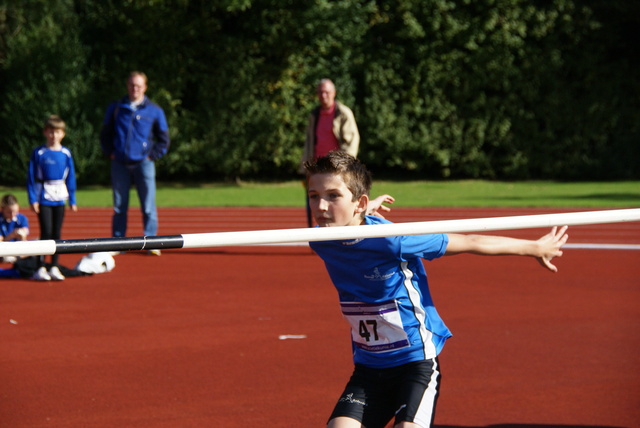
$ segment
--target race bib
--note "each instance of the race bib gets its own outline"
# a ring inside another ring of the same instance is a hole
[[[383,302],[385,303],[371,304],[359,302],[341,302],[342,314],[351,326],[353,344],[357,347],[370,352],[386,352],[404,348],[409,346],[408,338],[404,329],[396,301]]]
[[[68,200],[69,196],[65,181],[63,180],[48,180],[43,183],[44,193],[44,199],[50,201],[61,201]]]

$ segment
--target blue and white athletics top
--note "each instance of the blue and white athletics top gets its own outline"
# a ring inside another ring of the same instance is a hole
[[[446,340],[452,335],[436,311],[429,291],[427,278],[422,259],[433,260],[444,255],[448,242],[447,234],[436,234],[333,241],[310,242],[310,246],[323,260],[333,283],[338,292],[343,315],[351,326],[354,363],[375,368],[386,368],[435,357],[439,354]],[[366,216],[365,223],[373,228],[377,224],[391,222],[374,216]]]
[[[51,150],[46,145],[42,145],[34,150],[31,156],[28,169],[27,180],[27,187],[29,202],[31,204],[36,203],[47,206],[55,206],[64,205],[68,199],[70,205],[76,205],[76,183],[74,163],[70,150],[66,147],[62,146],[61,150]]]

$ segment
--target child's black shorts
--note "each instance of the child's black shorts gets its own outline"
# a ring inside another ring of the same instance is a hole
[[[437,358],[428,360],[410,363],[392,368],[378,369],[357,365],[329,420],[338,417],[347,417],[357,420],[367,428],[384,428],[389,421],[395,416],[395,424],[406,421],[415,423],[423,427],[427,428],[432,426],[440,383],[440,374]]]

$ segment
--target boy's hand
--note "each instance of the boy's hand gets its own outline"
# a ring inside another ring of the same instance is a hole
[[[568,230],[568,226],[564,226],[559,229],[557,227],[553,227],[550,233],[547,234],[537,240],[540,250],[540,254],[537,258],[541,265],[554,272],[558,271],[557,267],[550,262],[555,257],[559,257],[563,254],[561,247],[568,241],[568,234],[564,233]]]
[[[386,203],[391,204],[396,200],[392,196],[385,194],[374,199],[369,201],[367,208],[367,214],[377,216],[384,219],[384,216],[379,211],[390,212],[392,209],[388,207],[381,204]]]

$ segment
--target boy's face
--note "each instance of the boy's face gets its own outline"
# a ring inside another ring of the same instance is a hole
[[[11,221],[19,212],[19,208],[18,204],[12,204],[14,205],[10,205],[2,207],[2,213],[3,217],[8,221]]]
[[[49,147],[53,146],[60,145],[65,136],[65,130],[58,128],[45,128],[43,132],[46,139],[47,145]]]
[[[309,178],[308,193],[311,210],[314,217],[319,227],[353,226],[361,224],[363,220],[362,213],[366,210],[368,202],[368,196],[364,195],[357,200],[353,201],[353,194],[347,187],[341,175],[325,173],[311,175]]]

